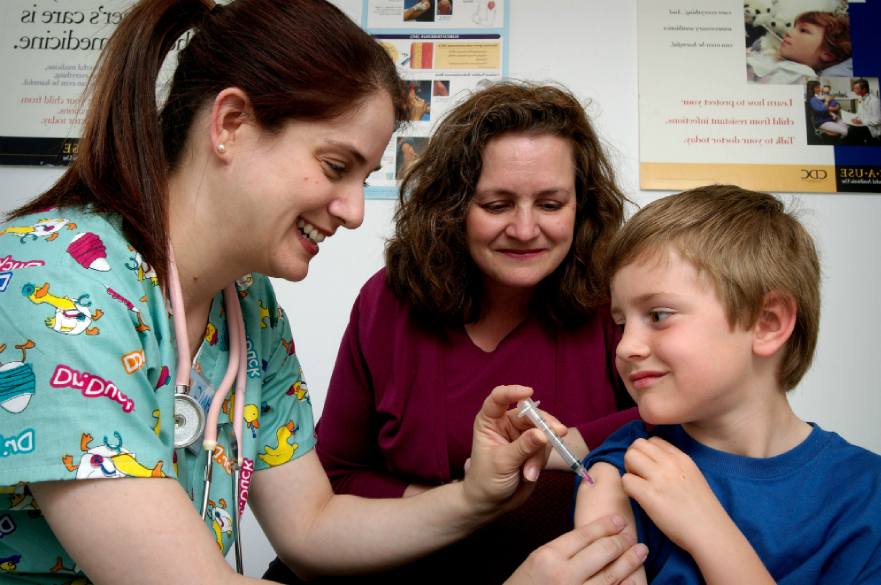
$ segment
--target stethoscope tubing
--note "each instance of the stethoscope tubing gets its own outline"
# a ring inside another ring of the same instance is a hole
[[[247,380],[246,375],[246,350],[244,321],[235,285],[230,283],[223,292],[230,341],[228,365],[223,378],[213,395],[206,415],[203,444],[206,455],[203,496],[200,511],[203,521],[207,518],[208,501],[213,472],[212,457],[217,441],[219,413],[234,379],[236,386],[233,414],[233,424],[235,459],[232,472],[235,510],[233,512],[237,571],[243,575],[241,542],[240,537],[239,474],[243,461],[243,413]],[[170,284],[168,292],[172,308],[172,316],[177,345],[178,362],[176,372],[175,387],[188,394],[190,386],[190,355],[182,290],[173,252],[169,248],[169,278]]]

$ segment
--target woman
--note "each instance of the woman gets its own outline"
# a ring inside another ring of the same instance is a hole
[[[386,250],[387,267],[366,282],[356,302],[340,350],[318,431],[318,453],[337,492],[373,497],[407,497],[462,478],[471,440],[470,423],[487,389],[503,382],[532,386],[542,406],[570,427],[566,440],[578,456],[636,414],[634,409],[618,412],[630,403],[614,370],[615,328],[609,316],[601,260],[608,241],[622,223],[624,197],[615,185],[612,169],[580,104],[571,94],[557,87],[501,82],[474,94],[441,120],[426,149],[404,176],[395,233]],[[533,549],[571,527],[572,473],[544,475],[536,494],[513,515],[443,553],[383,578],[447,581],[468,567],[467,582],[500,583]],[[283,579],[277,563],[267,575]]]
[[[304,574],[375,569],[412,558],[455,540],[526,497],[530,487],[518,475],[534,476],[542,464],[544,439],[505,413],[506,404],[531,393],[521,386],[495,389],[476,420],[472,470],[461,484],[412,501],[372,501],[334,496],[313,448],[312,416],[284,312],[277,305],[266,275],[302,280],[322,241],[340,227],[356,228],[363,220],[363,181],[380,160],[395,125],[407,117],[406,100],[393,64],[379,46],[336,8],[320,0],[238,0],[223,7],[195,0],[142,0],[124,18],[101,57],[77,160],[50,190],[18,210],[0,234],[0,254],[12,272],[11,288],[0,299],[0,351],[14,343],[22,359],[3,359],[0,394],[3,464],[0,471],[4,579],[45,583],[243,583],[222,558],[236,536],[238,513],[248,500],[279,555]],[[634,559],[602,556],[603,541],[627,544],[608,522],[580,541],[603,571],[624,575]],[[181,54],[163,109],[157,110],[155,87],[160,66],[177,38],[190,29],[197,30]],[[241,361],[235,397],[219,390],[228,361]],[[212,407],[201,447],[196,401]],[[190,429],[195,448],[176,447]],[[204,469],[212,470],[210,488],[202,481]],[[527,562],[517,576],[537,567]],[[229,438],[236,426],[243,440]]]

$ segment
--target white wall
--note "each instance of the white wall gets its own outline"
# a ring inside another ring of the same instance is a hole
[[[821,333],[814,366],[791,396],[798,415],[840,433],[849,440],[881,454],[881,396],[878,369],[881,365],[881,195],[812,194],[782,196],[803,210],[803,219],[816,238],[823,262],[823,308]],[[519,79],[560,81],[579,95],[592,101],[588,111],[608,145],[625,192],[640,205],[667,193],[638,190],[637,68],[636,51],[636,0],[605,2],[578,0],[514,0],[511,17],[510,74]],[[308,380],[316,416],[320,413],[339,341],[348,319],[348,311],[362,283],[382,265],[383,238],[390,232],[393,201],[367,201],[365,222],[358,231],[339,233],[323,244],[306,280],[300,283],[276,282],[278,297],[290,316],[298,352]],[[0,212],[46,188],[61,173],[57,169],[0,167]],[[252,518],[246,515],[244,539],[246,573],[259,576],[273,554]],[[356,3],[361,0],[338,0],[337,4]]]

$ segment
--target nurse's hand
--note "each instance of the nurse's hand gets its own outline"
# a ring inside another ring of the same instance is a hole
[[[601,518],[564,534],[534,551],[505,583],[505,585],[524,585],[536,583],[551,585],[625,585],[636,570],[641,567],[648,551],[644,544],[635,544],[632,534],[620,533],[625,526],[625,520],[618,515]]]
[[[526,417],[518,417],[516,409],[509,410],[510,405],[533,394],[531,388],[513,385],[496,387],[486,399],[474,422],[471,462],[466,472],[463,482],[465,496],[475,513],[494,514],[513,508],[523,502],[532,490],[548,456],[547,439]],[[565,427],[545,412],[545,416],[556,432],[565,433]]]

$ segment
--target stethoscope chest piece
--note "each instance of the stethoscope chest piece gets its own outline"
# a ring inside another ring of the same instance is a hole
[[[197,441],[204,433],[206,421],[205,411],[197,401],[187,393],[179,390],[174,396],[174,448],[181,448],[188,447]]]

